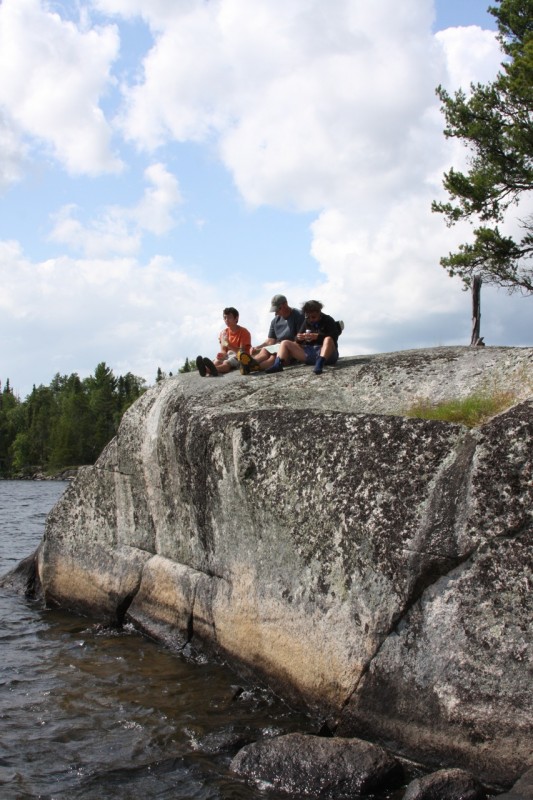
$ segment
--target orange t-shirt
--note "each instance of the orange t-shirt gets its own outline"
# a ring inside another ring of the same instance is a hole
[[[249,354],[251,347],[251,334],[247,329],[238,325],[233,333],[228,327],[222,331],[219,338],[221,346],[224,347],[223,342],[227,341],[227,349],[236,353],[240,349]]]

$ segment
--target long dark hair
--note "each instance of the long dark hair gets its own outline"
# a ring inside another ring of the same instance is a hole
[[[302,312],[306,315],[313,312],[321,312],[324,305],[320,302],[315,300],[310,300],[305,302],[302,306]]]

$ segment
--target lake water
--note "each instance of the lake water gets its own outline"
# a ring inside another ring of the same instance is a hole
[[[286,800],[290,796],[247,786],[228,771],[231,754],[219,746],[223,741],[237,737],[245,741],[296,730],[312,730],[310,721],[288,708],[263,689],[242,683],[230,669],[205,659],[193,660],[172,652],[131,630],[114,631],[92,621],[56,610],[45,610],[39,604],[0,588],[0,797],[4,800],[31,798],[72,800],[112,798],[132,800],[158,798],[197,800]],[[42,536],[46,516],[67,485],[60,482],[0,481],[0,577],[34,551]]]

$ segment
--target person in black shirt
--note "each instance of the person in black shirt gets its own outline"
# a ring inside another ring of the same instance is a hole
[[[325,365],[334,365],[338,359],[338,352],[337,343],[339,332],[335,320],[329,315],[322,313],[323,304],[315,300],[310,300],[303,304],[302,309],[304,320],[301,325],[295,341],[282,341],[273,365],[264,371],[270,374],[282,371],[284,363],[289,364],[291,359],[314,366],[314,374],[322,374]]]

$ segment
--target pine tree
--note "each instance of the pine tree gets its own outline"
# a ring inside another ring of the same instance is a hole
[[[0,395],[0,475],[7,477],[14,473],[25,474],[93,463],[106,445],[116,433],[123,413],[145,390],[145,380],[130,373],[116,379],[111,369],[102,361],[96,368],[94,375],[82,381],[76,373],[69,375],[56,374],[48,386],[36,386],[22,404],[13,394],[8,381]]]
[[[61,393],[60,402],[60,412],[52,431],[51,438],[51,449],[48,467],[54,469],[83,465],[91,462],[93,454],[93,445],[95,426],[95,417],[91,409],[87,395],[77,374],[73,374],[69,378]]]
[[[499,42],[506,59],[495,81],[487,85],[472,85],[469,98],[462,89],[452,97],[441,86],[437,89],[446,121],[445,137],[461,139],[472,153],[469,172],[463,173],[452,169],[445,174],[443,184],[450,198],[447,203],[433,202],[432,210],[442,213],[450,226],[461,220],[478,221],[482,224],[475,229],[473,242],[460,245],[459,251],[441,259],[441,264],[451,276],[458,275],[468,287],[476,275],[487,283],[507,288],[510,292],[518,290],[528,294],[533,292],[533,270],[530,263],[533,253],[533,215],[517,219],[523,234],[519,240],[501,233],[497,225],[508,218],[510,207],[518,205],[532,191],[533,183],[533,0],[501,0],[500,7],[489,7],[489,12],[498,19]]]
[[[116,393],[117,381],[112,370],[102,361],[96,368],[93,376],[85,381],[89,391],[89,403],[94,416],[94,433],[92,445],[94,459],[98,456],[103,448],[114,436],[118,427],[118,397]]]
[[[193,371],[193,367],[191,361],[190,361],[187,356],[183,365],[178,371],[180,373],[189,373]],[[194,367],[194,372],[196,369],[196,367]]]
[[[14,395],[10,388],[10,383],[8,378],[4,388],[0,393],[0,476],[7,477],[11,471],[13,454],[11,449],[20,425],[20,402]]]

